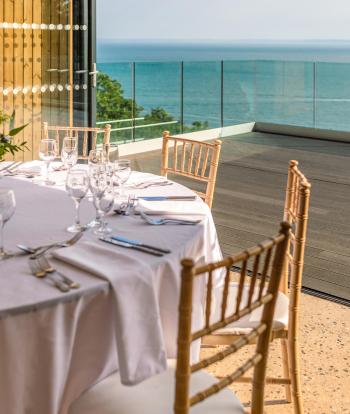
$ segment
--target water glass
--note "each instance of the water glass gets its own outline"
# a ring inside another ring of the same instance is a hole
[[[105,172],[104,168],[99,168],[95,166],[89,168],[89,187],[91,192],[93,196],[93,201],[96,212],[95,218],[88,225],[88,227],[93,228],[101,226],[101,216],[96,204],[96,199],[101,197],[107,186],[107,181]]]
[[[39,154],[39,158],[43,161],[45,162],[46,168],[46,173],[44,183],[46,185],[54,185],[55,183],[56,182],[50,180],[49,177],[49,166],[52,161],[56,158],[57,154],[57,144],[55,139],[43,139],[40,143]]]
[[[89,154],[88,161],[89,168],[95,166],[102,165],[105,163],[106,159],[106,157],[103,149],[92,149],[94,150],[90,150]]]
[[[9,189],[2,188],[0,191],[0,260],[4,259],[11,254],[5,252],[4,245],[4,235],[3,237],[4,230],[4,226],[7,222],[14,214],[16,205],[15,198],[13,190]]]
[[[72,167],[76,165],[78,157],[78,143],[77,138],[73,137],[65,137],[63,140],[61,154],[61,159],[63,164],[65,168],[66,169],[70,170]]]
[[[105,218],[106,214],[108,214],[112,209],[114,205],[114,192],[112,187],[108,186],[103,193],[101,197],[97,198],[98,197],[94,198],[94,202],[97,210],[99,213],[101,220],[101,225],[93,232],[99,236],[103,236],[112,231],[112,229],[108,227],[108,224]]]
[[[75,204],[76,214],[75,224],[74,224],[67,228],[67,232],[76,233],[82,231],[85,227],[81,225],[80,220],[79,210],[81,200],[85,197],[89,188],[89,177],[87,171],[80,169],[71,169],[68,173],[66,183],[66,190],[73,200]]]

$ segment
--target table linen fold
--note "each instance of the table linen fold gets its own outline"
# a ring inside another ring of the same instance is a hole
[[[124,385],[134,385],[166,369],[166,353],[161,324],[156,292],[151,267],[146,263],[141,261],[133,256],[119,252],[108,247],[103,247],[94,242],[86,241],[69,248],[58,250],[53,253],[54,257],[87,271],[101,278],[108,280],[113,289],[115,309],[116,339],[118,351],[118,358],[121,380]]]

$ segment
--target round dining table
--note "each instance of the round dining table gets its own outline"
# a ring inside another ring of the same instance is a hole
[[[65,230],[74,220],[74,203],[65,191],[66,171],[52,171],[49,177],[57,183],[52,186],[41,185],[41,177],[24,174],[6,176],[1,170],[4,164],[0,164],[0,188],[14,189],[16,204],[15,213],[5,226],[5,249],[19,253],[0,262],[0,412],[8,414],[66,414],[71,403],[95,383],[118,370],[123,383],[132,386],[166,369],[167,359],[176,357],[177,323],[178,304],[181,279],[181,260],[187,256],[200,263],[222,259],[215,227],[210,210],[199,197],[192,201],[147,200],[144,204],[151,218],[167,216],[200,220],[196,225],[153,225],[148,223],[135,211],[128,215],[110,213],[106,218],[112,230],[110,236],[130,239],[171,251],[161,256],[155,256],[135,249],[103,242],[91,229],[85,231],[82,238],[74,245],[50,250],[48,257],[52,267],[79,284],[79,288],[64,293],[56,288],[49,277],[37,278],[31,272],[29,254],[20,254],[17,244],[33,247],[66,240],[73,236]],[[156,185],[161,177],[133,171],[125,187],[125,192],[140,200],[144,197],[195,196],[191,189],[170,181],[165,185]],[[194,296],[193,326],[198,327],[202,322],[203,286],[198,285]],[[87,196],[81,203],[81,220],[85,225],[91,221],[96,213],[91,199]],[[193,349],[192,360],[198,359],[199,347],[197,343]],[[39,162],[27,164],[26,169],[41,167]],[[140,184],[155,181],[155,185],[142,189]],[[61,278],[52,272],[51,276]]]

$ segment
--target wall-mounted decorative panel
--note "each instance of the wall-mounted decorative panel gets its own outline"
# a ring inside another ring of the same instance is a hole
[[[16,137],[17,141],[26,141],[28,150],[15,156],[20,160],[26,160],[38,157],[38,148],[41,137],[41,126],[43,121],[47,121],[52,125],[68,125],[73,123],[73,92],[84,85],[75,85],[73,73],[74,68],[72,60],[74,33],[87,31],[87,24],[79,25],[74,25],[72,0],[1,0],[0,7],[0,107],[8,113],[16,112],[16,124],[29,123],[28,127]]]

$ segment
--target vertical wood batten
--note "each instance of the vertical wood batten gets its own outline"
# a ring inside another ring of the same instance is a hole
[[[38,30],[33,30],[32,56],[33,60],[32,67],[32,85],[39,89],[32,96],[32,150],[31,154],[34,159],[38,157],[39,148],[39,144],[41,137],[42,109],[42,95],[40,88],[43,79],[42,72],[42,59],[43,37],[43,33]],[[42,21],[42,0],[32,0],[32,21],[37,23]]]
[[[24,140],[26,141],[28,150],[24,151],[23,158],[26,161],[32,159],[33,151],[33,95],[31,90],[33,83],[33,73],[32,69],[33,65],[33,39],[34,35],[32,30],[23,30],[23,86],[28,89],[26,93],[23,94],[23,123],[25,124],[30,123],[25,129],[23,135]],[[32,0],[23,0],[23,22],[29,24],[33,23],[33,7]]]
[[[10,92],[6,95],[4,95],[3,100],[4,109],[7,113],[11,113],[13,110],[13,96],[12,89],[14,85],[13,80],[14,75],[13,68],[13,29],[3,29],[4,43],[4,53],[3,60],[4,58],[3,71],[3,80],[4,88],[10,89]],[[13,0],[3,0],[3,13],[4,21],[9,22],[13,22]],[[12,155],[7,155],[6,159],[12,159]]]
[[[17,90],[17,93],[13,95],[13,100],[14,110],[16,111],[16,115],[15,119],[16,125],[23,125],[24,100],[22,91],[24,75],[24,53],[23,40],[24,29],[12,29],[13,37],[13,67],[14,71],[13,78],[13,83],[14,91]],[[23,23],[23,0],[16,0],[13,4],[13,22]],[[18,144],[24,141],[24,132],[22,131],[14,137],[14,142]],[[18,152],[16,155],[16,159],[23,161],[24,157],[22,152]]]

